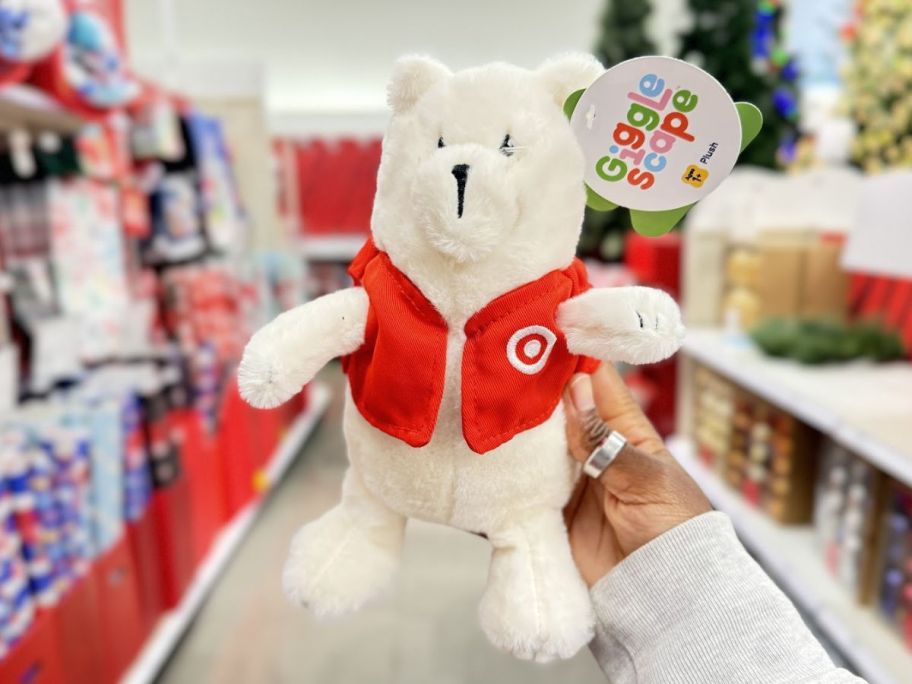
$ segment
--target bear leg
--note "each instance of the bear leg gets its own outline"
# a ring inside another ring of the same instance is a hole
[[[316,520],[302,527],[293,538],[283,573],[283,583],[286,596],[294,603],[308,607],[318,615],[336,615],[354,611],[385,588],[397,567],[404,536],[405,518],[389,509],[367,490],[355,468],[350,466],[344,480],[342,502]]]
[[[480,605],[481,626],[491,642],[518,657],[542,662],[570,658],[594,637],[594,616],[588,591],[572,559],[564,521],[560,510],[530,511],[516,518],[516,524],[488,536],[494,546],[486,591]]]

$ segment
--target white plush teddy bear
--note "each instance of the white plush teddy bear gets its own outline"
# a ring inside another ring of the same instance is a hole
[[[579,471],[567,454],[561,392],[572,373],[593,369],[594,360],[644,363],[662,360],[677,351],[683,332],[678,307],[666,293],[644,287],[588,289],[583,266],[574,256],[584,210],[583,156],[561,107],[568,95],[591,84],[604,69],[590,56],[566,56],[531,71],[500,63],[454,73],[430,58],[407,57],[397,61],[387,94],[393,114],[384,142],[372,219],[372,238],[352,265],[356,286],[324,296],[279,316],[251,339],[238,371],[242,395],[254,406],[273,407],[290,398],[332,358],[342,357],[349,379],[343,423],[350,462],[339,505],[300,530],[293,540],[283,579],[289,597],[323,615],[355,610],[387,585],[397,565],[407,518],[418,518],[486,535],[493,547],[488,585],[480,604],[481,625],[492,643],[520,657],[543,661],[571,656],[594,636],[589,594],[571,558],[562,512]]]

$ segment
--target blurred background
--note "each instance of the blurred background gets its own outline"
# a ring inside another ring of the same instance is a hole
[[[386,112],[384,87],[396,56],[425,52],[458,69],[498,59],[531,68],[556,52],[591,51],[607,66],[644,54],[675,55],[708,69],[735,98],[758,104],[767,121],[731,176],[669,235],[650,239],[630,231],[628,212],[587,213],[579,250],[596,285],[645,284],[665,289],[680,301],[690,331],[681,353],[667,363],[623,370],[640,403],[716,506],[730,515],[745,545],[789,596],[838,662],[876,684],[907,681],[912,664],[912,93],[912,4],[901,0],[582,0],[563,2],[504,0],[345,2],[174,0],[0,0],[0,682],[479,682],[604,681],[588,651],[549,667],[520,662],[492,649],[477,626],[476,608],[487,574],[488,544],[476,537],[420,523],[410,525],[402,569],[390,593],[357,615],[325,623],[287,605],[280,595],[280,568],[293,530],[335,504],[346,462],[340,428],[343,375],[333,364],[294,400],[274,411],[253,411],[239,399],[233,371],[248,336],[279,312],[349,283],[345,267],[367,236]]]

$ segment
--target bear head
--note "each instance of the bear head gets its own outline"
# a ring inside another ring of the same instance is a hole
[[[384,139],[372,219],[373,239],[446,317],[472,313],[496,296],[572,262],[580,231],[585,203],[583,155],[563,112],[563,103],[572,92],[589,86],[604,69],[592,56],[570,55],[549,61],[532,71],[499,62],[454,73],[429,57],[404,57],[396,63],[387,94],[393,114]]]

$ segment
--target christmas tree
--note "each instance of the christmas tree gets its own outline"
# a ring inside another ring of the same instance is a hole
[[[608,68],[626,60],[655,53],[656,49],[646,30],[646,23],[651,11],[650,0],[609,0],[602,16],[601,24],[602,30],[593,54]],[[629,211],[622,207],[606,213],[587,208],[579,248],[579,254],[596,256],[607,261],[616,261],[622,257],[625,233],[631,226]]]
[[[858,133],[852,147],[852,158],[867,171],[875,172],[887,167],[912,165],[912,4],[903,0],[867,0],[859,5],[859,15],[851,37],[851,63],[846,80],[848,113],[857,123]]]
[[[719,80],[735,101],[747,101],[756,105],[763,114],[764,124],[760,134],[740,156],[739,162],[766,167],[777,167],[780,148],[794,140],[797,106],[793,88],[785,84],[794,81],[794,66],[784,52],[773,42],[778,32],[779,3],[770,0],[687,0],[692,19],[691,28],[681,36],[680,58],[699,66]]]

